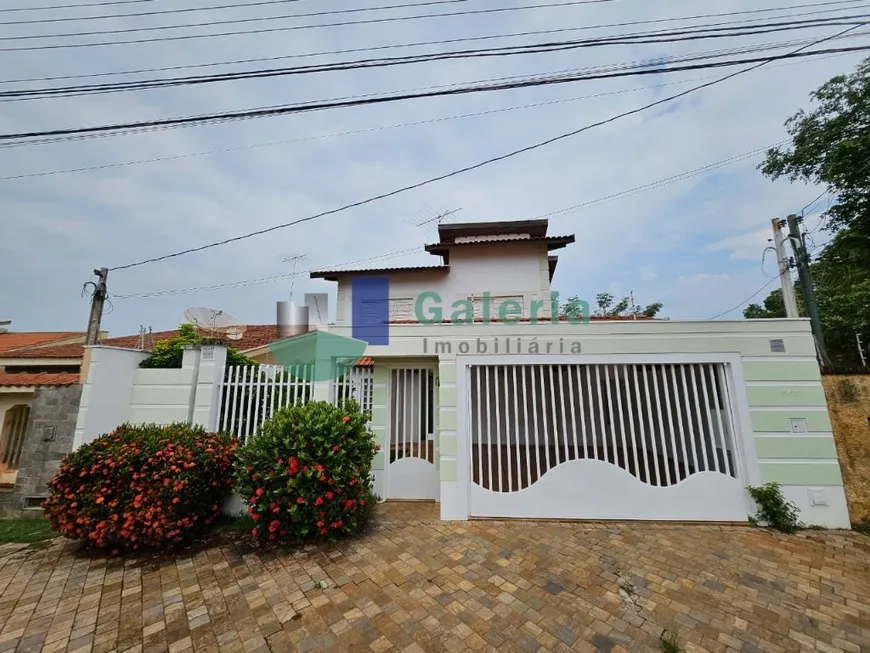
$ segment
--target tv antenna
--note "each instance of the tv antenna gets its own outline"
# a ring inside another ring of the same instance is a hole
[[[200,330],[215,338],[223,336],[231,340],[237,340],[241,339],[246,330],[246,325],[233,316],[226,313],[222,310],[200,307],[192,307],[185,310],[184,314],[186,319]]]
[[[293,269],[291,275],[291,280],[290,295],[289,299],[292,300],[294,290],[296,274],[296,268],[298,261],[303,258],[307,257],[307,254],[302,254],[294,256],[284,258],[282,262],[293,262]]]

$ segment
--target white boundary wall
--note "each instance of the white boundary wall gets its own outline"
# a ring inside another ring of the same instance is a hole
[[[184,350],[182,369],[143,369],[138,366],[148,356],[147,352],[96,345],[91,347],[87,381],[83,389],[75,433],[74,449],[86,443],[126,422],[134,424],[188,422],[214,431],[217,421],[217,396],[226,361],[226,348],[221,346],[192,347]]]

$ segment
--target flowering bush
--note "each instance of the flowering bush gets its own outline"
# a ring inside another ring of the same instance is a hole
[[[125,424],[72,452],[62,461],[60,470],[50,483],[49,496],[43,505],[45,514],[53,528],[68,538],[85,540],[89,545],[108,549],[170,548],[203,532],[220,515],[220,508],[232,485],[232,472],[237,442],[228,435],[209,433],[201,428],[183,424],[134,426]]]
[[[248,513],[256,523],[251,535],[260,540],[280,540],[326,539],[359,532],[368,521],[374,502],[370,476],[373,457],[378,448],[367,426],[367,417],[355,402],[347,401],[338,408],[327,402],[311,402],[283,408],[264,424],[260,432],[238,450],[236,491],[249,503]]]

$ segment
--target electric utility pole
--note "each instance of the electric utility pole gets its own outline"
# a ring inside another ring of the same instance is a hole
[[[790,272],[791,264],[786,252],[785,243],[785,238],[782,232],[783,221],[774,217],[771,221],[774,237],[774,244],[783,297],[786,313],[788,318],[796,318],[800,317],[794,288]]]
[[[94,290],[91,296],[91,307],[85,343],[87,345],[93,345],[98,343],[99,336],[104,303],[108,295],[107,284],[108,268],[102,268],[93,271],[98,278],[97,282],[87,282],[94,285]]]
[[[792,214],[787,217],[787,222],[789,229],[789,238],[796,260],[799,278],[803,292],[804,301],[811,323],[812,330],[819,356],[823,366],[831,368],[831,363],[826,351],[820,318],[811,275],[809,256],[807,252],[804,238],[799,226],[802,221],[800,216]]]

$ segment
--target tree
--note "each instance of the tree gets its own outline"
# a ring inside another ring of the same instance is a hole
[[[774,180],[784,176],[790,180],[823,185],[836,193],[837,202],[824,213],[830,229],[851,228],[865,236],[870,233],[870,59],[866,59],[851,75],[840,75],[831,79],[810,95],[811,101],[819,105],[811,112],[800,110],[784,123],[792,141],[790,146],[769,149],[765,160],[759,167],[764,175]]]
[[[781,289],[776,289],[769,294],[763,301],[763,305],[755,304],[751,304],[744,309],[743,314],[745,318],[750,319],[773,318],[786,318],[787,314]],[[805,315],[802,292],[801,288],[798,285],[795,290],[799,313]]]
[[[155,343],[151,355],[140,363],[141,368],[181,368],[184,347],[204,344],[205,340],[193,324],[185,323],[179,326],[178,335],[172,338]],[[227,347],[226,366],[245,365],[256,365],[254,361],[231,347]]]
[[[793,182],[799,181],[826,186],[836,200],[822,215],[825,228],[834,235],[811,266],[822,324],[828,351],[835,364],[850,366],[859,361],[855,336],[860,335],[866,344],[870,339],[870,59],[866,59],[852,74],[835,76],[811,94],[810,99],[817,106],[811,111],[799,110],[784,123],[792,140],[788,146],[772,148],[759,168],[764,176],[774,180],[784,176]],[[764,307],[754,304],[744,311],[744,317],[784,317],[781,291],[775,290],[764,301]]]
[[[614,304],[614,296],[609,293],[600,293],[596,295],[597,316],[604,317],[630,316],[652,318],[657,316],[664,305],[660,302],[654,302],[644,307],[631,305],[631,298],[627,296]],[[577,296],[568,297],[567,303],[561,308],[561,316],[576,317],[582,317],[582,310],[585,303]]]

